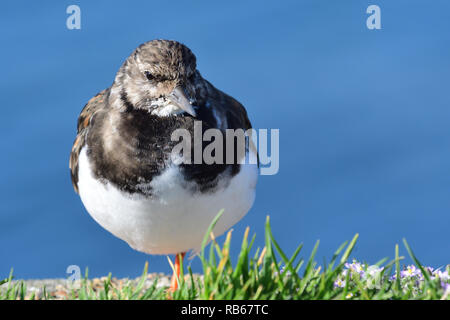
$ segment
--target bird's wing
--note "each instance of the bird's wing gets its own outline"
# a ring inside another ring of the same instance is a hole
[[[231,96],[227,96],[229,101],[228,106],[227,121],[229,128],[236,129],[242,128],[245,131],[252,128],[252,125],[248,117],[247,112],[243,105]],[[249,142],[249,147],[256,155],[256,159],[258,167],[260,166],[259,159],[259,154],[253,140],[250,137]]]
[[[229,95],[216,88],[208,81],[204,79],[207,86],[208,96],[208,102],[212,105],[215,110],[216,118],[217,116],[222,124],[227,124],[225,128],[232,129],[242,129],[246,130],[251,128],[251,124],[247,114],[246,110],[242,104],[235,99]]]
[[[231,96],[227,96],[228,104],[227,120],[229,127],[235,129],[241,128],[245,130],[252,128],[252,126],[247,114],[246,110],[243,105]]]
[[[78,119],[77,130],[77,136],[74,142],[71,152],[70,157],[69,166],[71,173],[71,178],[74,189],[78,194],[78,165],[79,155],[81,150],[86,142],[86,136],[93,118],[97,111],[103,108],[105,104],[105,98],[108,91],[105,89],[89,100],[81,112]]]
[[[226,124],[227,129],[242,129],[245,131],[252,128],[252,125],[248,117],[247,111],[242,104],[232,97],[216,88],[210,83],[206,81],[209,87],[210,96],[214,101],[213,103],[215,107],[217,116],[221,118],[221,122]],[[257,152],[256,147],[250,138],[250,148],[256,153],[258,168],[259,166],[259,156]]]

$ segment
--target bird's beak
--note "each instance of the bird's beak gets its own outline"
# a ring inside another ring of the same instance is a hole
[[[183,89],[179,86],[177,86],[171,93],[168,97],[169,100],[177,106],[189,114],[194,117],[196,116],[196,113],[192,105],[186,95]]]

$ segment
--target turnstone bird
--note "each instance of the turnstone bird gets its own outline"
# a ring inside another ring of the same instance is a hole
[[[192,163],[175,161],[171,154],[174,147],[180,141],[172,141],[171,136],[175,129],[184,129],[195,136],[194,129],[195,121],[201,121],[202,133],[211,128],[220,129],[223,133],[227,129],[250,129],[251,125],[244,107],[235,99],[219,90],[201,76],[196,67],[196,58],[189,48],[179,42],[166,40],[153,40],[140,45],[126,60],[117,73],[112,86],[99,93],[86,104],[78,119],[78,132],[70,157],[71,182],[88,212],[101,226],[139,251],[151,254],[176,254],[175,272],[172,281],[172,291],[177,288],[177,274],[182,258],[187,251],[199,249],[205,233],[213,218],[224,208],[223,214],[214,229],[214,234],[218,236],[234,225],[248,212],[254,201],[258,170],[257,165],[241,161],[236,154],[233,163]],[[255,150],[246,146],[246,156]]]

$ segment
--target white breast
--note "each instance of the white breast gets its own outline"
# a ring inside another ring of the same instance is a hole
[[[227,185],[219,186],[219,190],[213,193],[195,194],[181,185],[187,185],[177,167],[171,167],[150,182],[155,196],[151,199],[137,194],[131,195],[121,191],[109,182],[105,184],[95,179],[91,170],[85,146],[79,156],[79,192],[83,203],[90,215],[103,227],[119,238],[125,241],[134,249],[151,254],[172,254],[199,249],[204,235],[210,223],[220,210],[225,209],[224,213],[214,229],[214,233],[217,237],[234,225],[248,212],[254,201],[258,170],[256,165],[242,165],[239,173],[231,179]]]

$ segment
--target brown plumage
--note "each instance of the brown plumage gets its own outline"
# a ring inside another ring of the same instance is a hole
[[[81,149],[85,146],[85,142],[91,120],[98,109],[99,110],[105,106],[105,94],[106,90],[103,90],[95,96],[91,98],[82,110],[79,116],[78,120],[77,131],[77,135],[75,140],[71,151],[69,163],[69,167],[71,172],[71,179],[74,189],[77,193],[79,192],[77,184],[78,182],[78,159]]]

